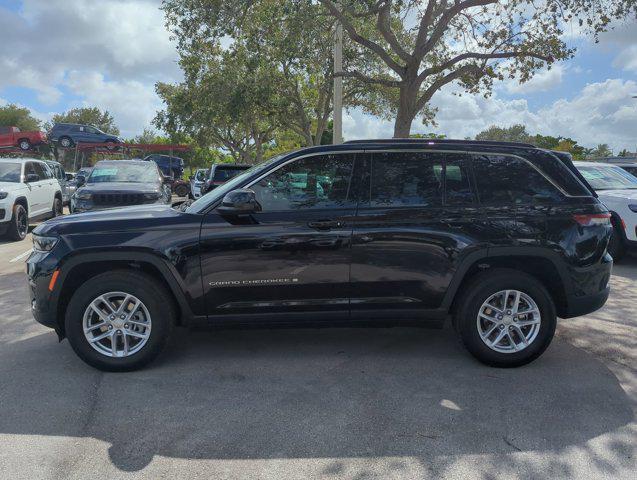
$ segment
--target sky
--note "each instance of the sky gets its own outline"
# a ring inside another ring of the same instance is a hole
[[[181,78],[174,44],[165,28],[159,0],[0,0],[0,100],[0,104],[15,103],[30,108],[36,117],[46,121],[53,115],[75,107],[96,106],[111,112],[124,137],[132,137],[150,127],[155,112],[163,107],[153,88],[156,82],[178,82]],[[530,82],[505,81],[498,84],[490,98],[464,94],[452,85],[437,93],[431,102],[439,109],[434,128],[415,121],[412,132],[440,132],[450,138],[471,137],[491,125],[508,126],[518,123],[525,124],[530,133],[569,137],[588,147],[607,142],[617,153],[620,149],[637,150],[637,100],[631,97],[637,94],[637,23],[617,25],[616,29],[601,36],[599,44],[579,35],[577,29],[566,29],[566,40],[578,50],[573,59],[554,65],[552,69],[540,71]],[[346,139],[391,137],[393,124],[355,110],[347,113],[344,119],[344,135]]]

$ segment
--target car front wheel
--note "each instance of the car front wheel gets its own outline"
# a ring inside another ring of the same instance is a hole
[[[549,345],[554,335],[556,324],[556,314],[553,302],[545,287],[535,278],[522,272],[506,269],[495,269],[480,274],[469,284],[459,302],[454,321],[460,339],[469,352],[481,362],[494,367],[516,367],[529,363],[539,357]]]
[[[101,274],[85,282],[74,294],[69,303],[65,318],[65,327],[67,337],[77,355],[88,364],[103,371],[129,371],[138,369],[150,362],[162,351],[171,332],[175,317],[174,307],[165,300],[171,297],[164,286],[148,275],[133,271],[122,270]]]

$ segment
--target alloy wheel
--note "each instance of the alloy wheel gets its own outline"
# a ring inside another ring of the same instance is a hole
[[[533,343],[539,333],[541,322],[541,315],[537,303],[526,293],[516,290],[502,290],[490,296],[480,307],[477,318],[477,329],[483,343],[493,350],[500,353],[515,353],[523,350]]]
[[[17,215],[16,222],[17,228],[18,234],[19,232],[20,237],[24,238],[28,232],[28,219],[26,211],[20,209]]]
[[[108,292],[97,297],[87,306],[83,318],[83,333],[90,346],[103,355],[110,357],[128,357],[142,349],[150,337],[152,323],[150,314],[143,302],[133,295],[123,292]]]

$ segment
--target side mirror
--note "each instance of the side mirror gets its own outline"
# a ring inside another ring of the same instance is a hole
[[[31,173],[26,175],[25,183],[30,183],[39,181],[40,179],[39,175],[34,173]]]
[[[76,178],[75,177],[77,187],[81,187],[82,186],[86,183],[86,179],[85,176],[81,175],[77,175]]]
[[[225,195],[220,206],[216,210],[223,215],[232,215],[249,214],[261,211],[261,206],[256,199],[255,191],[248,189],[238,189],[230,192]]]

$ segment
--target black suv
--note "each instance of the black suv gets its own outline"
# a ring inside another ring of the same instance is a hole
[[[451,313],[454,326],[467,349],[485,364],[505,367],[523,365],[538,357],[550,345],[557,319],[582,315],[600,308],[608,298],[612,259],[606,252],[611,231],[608,212],[567,158],[529,145],[462,141],[368,141],[317,147],[281,155],[242,173],[193,203],[183,212],[164,206],[143,206],[54,219],[33,230],[34,250],[27,262],[34,318],[67,337],[79,357],[102,370],[131,370],[146,364],[160,352],[175,325],[243,325],[362,324],[440,326]]]
[[[87,178],[78,173],[76,177],[76,192],[71,196],[70,209],[71,213],[78,213],[110,208],[146,204],[170,204],[171,200],[170,187],[166,184],[166,180],[155,163],[138,160],[101,160],[91,170]]]

